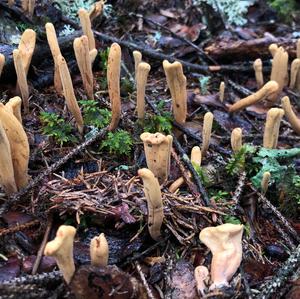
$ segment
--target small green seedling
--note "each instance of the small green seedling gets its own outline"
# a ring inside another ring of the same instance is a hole
[[[40,118],[42,122],[43,125],[42,130],[43,134],[53,138],[54,140],[62,146],[65,143],[71,142],[75,142],[78,140],[77,139],[72,132],[73,131],[72,126],[68,123],[56,113],[46,112],[41,112],[40,114]]]
[[[107,109],[102,109],[98,107],[98,103],[96,101],[92,100],[82,100],[80,101],[79,102],[83,109],[83,113],[84,123],[87,125],[95,127],[99,129],[101,129],[105,127],[110,123],[111,117],[111,112]]]
[[[107,150],[109,153],[118,155],[119,156],[126,155],[124,156],[129,156],[131,152],[133,143],[133,140],[131,136],[127,131],[119,129],[119,130],[113,132],[109,132],[106,139],[103,141],[101,145],[101,149]]]

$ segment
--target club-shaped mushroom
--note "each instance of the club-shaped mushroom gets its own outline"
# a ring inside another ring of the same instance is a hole
[[[148,210],[148,229],[151,237],[156,241],[160,239],[161,233],[161,224],[162,226],[164,216],[162,199],[160,187],[159,183],[157,179],[154,175],[149,169],[143,168],[138,171],[138,175],[142,178],[144,187],[144,192],[147,200]]]

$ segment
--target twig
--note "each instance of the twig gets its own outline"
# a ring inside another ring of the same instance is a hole
[[[141,18],[146,21],[146,22],[151,23],[157,27],[160,28],[169,33],[174,37],[184,42],[188,45],[195,49],[201,56],[205,58],[211,62],[216,65],[218,65],[218,63],[212,58],[203,51],[203,49],[202,49],[194,43],[187,39],[173,32],[173,31],[157,22],[154,21],[140,14],[132,13],[129,14],[132,15],[136,17]]]
[[[287,235],[276,221],[275,219],[272,219],[272,223],[276,229],[279,233],[286,243],[285,245],[289,246],[293,251],[296,247],[295,245],[289,236],[290,235]]]
[[[7,236],[5,235],[11,234],[28,229],[29,229],[40,224],[40,221],[38,220],[34,220],[29,222],[28,222],[24,224],[17,224],[16,226],[9,228],[1,229],[0,232],[0,237]]]
[[[145,288],[149,299],[155,299],[155,298],[144,275],[144,273],[143,273],[140,265],[136,260],[135,265],[135,266],[139,274],[141,280]]]
[[[37,254],[35,262],[33,266],[32,273],[32,275],[35,275],[39,267],[44,251],[46,244],[48,240],[52,225],[53,221],[52,215],[50,215],[48,220],[47,225],[43,239],[40,247]]]
[[[240,204],[240,198],[242,194],[243,190],[245,186],[246,176],[246,172],[244,171],[243,170],[240,174],[236,189],[235,189],[234,193],[232,197],[232,199],[235,203],[235,204],[239,206]]]
[[[33,188],[40,184],[41,181],[49,175],[51,174],[72,158],[77,155],[98,139],[102,138],[107,134],[108,128],[106,127],[86,141],[79,145],[58,161],[54,163],[48,168],[43,172],[36,177],[24,188],[6,200],[6,201],[0,208],[0,217],[14,204],[18,203],[23,199],[25,194]]]
[[[179,153],[183,161],[192,175],[195,181],[195,183],[202,197],[202,199],[204,203],[206,206],[210,206],[210,201],[207,193],[204,187],[198,174],[192,164],[189,158],[180,144],[175,136],[173,134],[173,143],[176,149]]]
[[[290,256],[288,260],[284,263],[275,276],[268,282],[263,284],[260,288],[261,292],[254,298],[261,299],[267,299],[272,297],[272,294],[276,293],[278,289],[282,288],[299,266],[300,262],[300,245],[298,245],[298,246],[295,250]]]
[[[253,191],[257,193],[259,197],[259,201],[260,199],[264,205],[265,204],[281,222],[284,226],[286,230],[290,233],[297,242],[300,242],[300,239],[297,233],[286,219],[272,204],[268,199],[251,185],[250,186],[250,187]]]

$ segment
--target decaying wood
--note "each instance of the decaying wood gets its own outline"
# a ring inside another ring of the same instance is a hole
[[[210,45],[205,48],[205,52],[214,58],[219,60],[224,59],[233,61],[240,60],[244,61],[248,59],[267,58],[271,58],[271,56],[268,48],[270,44],[275,43],[285,48],[284,49],[288,52],[290,57],[295,58],[296,56],[296,41],[294,42],[289,38],[275,38],[268,36],[256,39],[248,40],[240,40],[234,41],[227,38],[216,42]]]

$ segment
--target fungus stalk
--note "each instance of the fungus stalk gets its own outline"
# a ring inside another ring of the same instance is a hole
[[[161,183],[165,182],[168,178],[170,167],[170,160],[172,144],[173,139],[171,135],[166,136],[160,133],[151,134],[153,133],[144,132],[146,133],[142,133],[140,137],[144,144],[145,155],[146,155],[147,166],[153,173],[157,177],[159,182]]]
[[[239,111],[245,108],[265,99],[274,98],[274,95],[277,96],[278,90],[279,87],[277,82],[273,81],[269,81],[259,90],[255,93],[245,98],[238,101],[229,108],[229,112],[231,113]]]
[[[200,147],[196,146],[195,145],[192,149],[191,154],[191,161],[193,166],[195,167],[199,167],[201,166],[201,162],[202,156]],[[172,183],[169,188],[169,190],[171,193],[175,193],[175,192],[185,181],[186,180],[182,177],[180,177]],[[191,177],[191,173],[189,173],[189,177]]]
[[[284,110],[279,108],[271,108],[268,112],[265,127],[263,139],[263,147],[271,149],[273,149],[277,147],[278,138],[280,125],[281,120],[284,114]]]
[[[300,83],[299,85],[300,77],[299,73],[300,65],[300,59],[299,58],[295,59],[294,59],[291,65],[290,85],[291,90],[292,89],[296,87],[296,88],[299,92],[300,88]]]
[[[211,250],[213,256],[211,266],[211,279],[213,283],[210,287],[210,291],[211,290],[225,286],[229,286],[229,282],[239,267],[242,260],[242,243],[243,225],[230,224],[229,223],[221,225],[214,227],[207,227],[203,229],[200,233],[199,237],[202,242]]]
[[[87,35],[86,37],[85,35],[79,38],[75,38],[73,43],[76,59],[81,75],[83,82],[84,87],[89,98],[90,99],[94,99],[93,84],[93,77],[92,66],[89,53],[89,48]]]
[[[74,237],[76,233],[76,229],[74,227],[65,225],[61,225],[57,231],[55,239],[47,243],[43,253],[47,256],[52,256],[54,257],[59,268],[62,273],[65,280],[67,284],[69,284],[74,274],[75,270],[75,266],[73,258],[73,245]]]
[[[253,64],[253,67],[255,72],[255,76],[257,84],[257,87],[260,88],[264,85],[263,72],[262,66],[262,62],[261,59],[256,59]]]
[[[9,195],[13,194],[13,193],[17,192],[17,187],[15,182],[13,165],[12,160],[11,151],[9,141],[5,132],[5,130],[2,125],[1,120],[0,123],[0,147],[1,151],[0,160],[0,184],[3,188],[6,194]]]
[[[0,76],[1,78],[1,74],[3,70],[5,63],[5,56],[4,55],[0,53]]]
[[[98,52],[93,50],[96,49],[95,39],[94,36],[91,26],[91,22],[89,14],[85,9],[81,8],[78,12],[82,28],[83,34],[87,36],[88,40],[89,48],[90,53],[92,54],[90,58],[91,58],[91,63],[93,64],[97,54],[97,53]]]
[[[172,104],[174,116],[175,120],[180,124],[184,124],[186,120],[187,108],[187,99],[186,82],[186,78],[183,73],[182,64],[179,62],[170,63],[166,60],[163,61],[163,66],[170,91],[172,99]]]
[[[21,107],[22,103],[22,102],[21,98],[17,96],[16,96],[12,98],[5,104],[5,108],[15,116],[22,125]]]
[[[282,98],[281,102],[284,113],[292,127],[295,132],[300,135],[300,119],[297,117],[292,108],[289,97],[286,96]]]
[[[263,177],[261,183],[262,194],[265,195],[267,191],[270,180],[271,175],[270,172],[264,172]]]
[[[47,23],[45,26],[48,43],[51,51],[54,62],[54,86],[57,93],[61,95],[63,91],[62,84],[60,77],[59,69],[58,64],[58,58],[61,53],[57,38],[56,32],[54,27],[52,23]]]
[[[224,100],[225,88],[225,84],[223,81],[220,83],[219,92],[219,99],[222,104]]]
[[[299,58],[300,58],[300,39],[298,39],[296,45],[296,57]]]
[[[34,11],[36,0],[28,0],[28,14],[30,18],[32,18]]]
[[[90,250],[91,264],[98,267],[103,266],[107,266],[108,263],[109,249],[108,243],[103,232],[98,236],[94,237],[91,241],[90,246]]]
[[[160,186],[158,181],[152,172],[148,169],[145,168],[138,171],[138,175],[142,178],[144,187],[144,192],[146,197],[148,208],[148,228],[150,235],[154,240],[158,241],[161,235],[161,226],[164,218],[163,205],[161,194]]]
[[[81,135],[83,132],[83,125],[84,127],[82,115],[76,99],[70,74],[67,64],[63,56],[59,55],[57,59],[60,75],[61,80],[63,88],[63,92],[66,102],[68,108],[70,112],[71,112],[75,119],[80,133]]]
[[[16,70],[17,75],[17,79],[18,85],[20,89],[21,94],[24,105],[24,109],[25,113],[29,113],[29,90],[27,82],[26,74],[20,53],[21,52],[17,49],[16,48],[13,52],[14,65]]]
[[[138,119],[143,120],[145,116],[145,90],[147,82],[148,75],[151,68],[151,67],[148,63],[142,62],[138,64],[138,72],[136,80],[137,94],[137,109]]]
[[[117,43],[113,43],[110,48],[109,55],[108,54],[107,73],[108,89],[111,105],[112,113],[112,117],[109,129],[114,131],[117,127],[121,116],[121,111],[120,88],[120,79],[121,57],[121,48]]]
[[[213,121],[213,115],[211,112],[207,112],[204,116],[203,128],[202,133],[202,146],[201,153],[202,151],[202,156],[205,156],[207,151],[209,147],[211,136],[212,127]]]
[[[241,149],[242,145],[242,129],[240,128],[234,128],[231,134],[231,146],[234,153],[238,152]]]
[[[277,82],[279,87],[278,90],[277,95],[274,96],[273,100],[276,101],[278,95],[280,94],[287,82],[288,76],[288,53],[281,47],[279,47],[274,56],[272,63],[271,80]]]
[[[0,120],[5,131],[9,142],[14,172],[15,182],[18,190],[26,186],[28,182],[28,173],[29,151],[29,145],[27,136],[20,122],[11,112],[7,111],[7,109],[1,102],[0,107]]]
[[[138,66],[142,61],[142,56],[141,52],[137,51],[133,51],[134,62],[135,66],[135,80],[137,84],[138,72]]]

